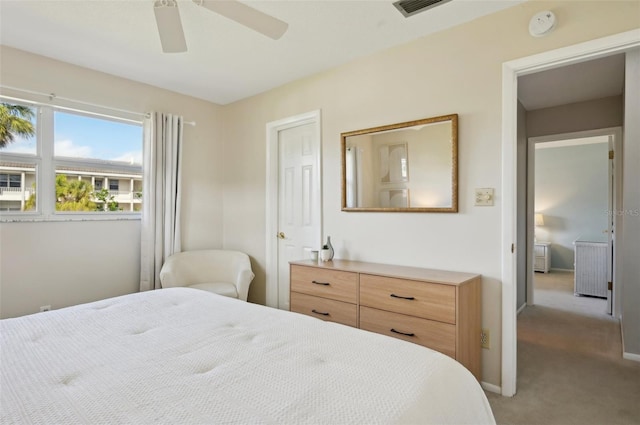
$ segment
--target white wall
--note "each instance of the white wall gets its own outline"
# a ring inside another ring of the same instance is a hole
[[[479,273],[483,275],[483,326],[491,330],[492,348],[483,352],[483,381],[500,386],[501,326],[501,214],[501,63],[520,57],[636,28],[639,4],[632,2],[540,2],[534,1],[342,66],[225,107],[227,156],[246,160],[244,168],[227,161],[225,176],[224,244],[249,252],[259,265],[249,298],[257,303],[265,300],[264,266],[265,262],[265,123],[317,109],[322,109],[323,190],[323,233],[331,236],[338,257]],[[459,113],[459,214],[349,213],[341,211],[340,178],[340,133],[360,129],[453,113]],[[528,35],[528,22],[533,14],[547,8],[558,15],[558,28],[546,38],[533,38]],[[496,205],[492,207],[473,207],[473,189],[477,187],[496,187]]]
[[[139,221],[113,221],[40,223],[0,223],[0,317],[10,317],[37,312],[43,304],[57,308],[137,291],[139,286],[139,263],[140,225]],[[183,115],[186,120],[198,122],[196,127],[185,126],[183,221],[183,248],[222,247],[222,197],[221,180],[223,157],[220,113],[221,107],[199,100],[131,81],[2,46],[0,52],[0,79],[3,85],[41,92],[55,93],[59,96],[122,109],[141,112],[156,110]]]
[[[608,227],[608,154],[609,148],[607,142],[594,144],[546,148],[535,149],[535,211],[544,215],[544,225],[535,229],[537,240],[551,242],[551,268],[569,270],[574,270],[574,241],[580,237],[607,237],[603,233]]]

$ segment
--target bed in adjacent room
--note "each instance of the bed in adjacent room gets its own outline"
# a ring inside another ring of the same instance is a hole
[[[0,380],[0,423],[128,423],[209,424],[218,423],[257,424],[343,424],[350,423],[495,424],[489,404],[479,384],[469,371],[449,357],[415,344],[297,314],[248,303],[195,289],[171,288],[134,294],[0,322],[1,375]]]

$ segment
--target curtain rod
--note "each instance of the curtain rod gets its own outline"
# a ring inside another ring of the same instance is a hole
[[[81,101],[74,99],[58,96],[54,93],[46,93],[23,89],[4,85],[0,85],[1,88],[33,95],[47,97],[51,103],[55,99],[70,102],[80,105],[93,107],[111,111],[124,113],[142,118],[149,118],[151,113],[144,113],[106,106],[88,102]],[[183,123],[187,125],[195,126],[197,122],[191,121],[183,121]],[[61,107],[61,108],[72,111],[81,112],[88,112],[86,111],[81,111],[70,108]],[[15,100],[22,100],[20,99],[12,98]],[[122,118],[118,117],[111,117],[114,118]]]

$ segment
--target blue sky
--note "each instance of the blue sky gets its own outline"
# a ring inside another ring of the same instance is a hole
[[[142,164],[142,126],[138,125],[93,118],[61,112],[55,112],[54,123],[55,155],[60,156],[115,160]]]
[[[142,164],[142,157],[143,131],[141,125],[131,124],[119,122],[56,111],[54,117],[54,148],[56,156],[123,161],[129,163]],[[26,153],[35,154],[36,145],[35,137],[27,139],[18,138],[1,151],[5,152]]]

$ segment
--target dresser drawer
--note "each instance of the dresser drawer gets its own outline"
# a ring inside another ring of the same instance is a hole
[[[357,287],[358,275],[357,273],[323,269],[319,268],[291,265],[290,279],[291,291],[328,298],[355,304],[357,301]]]
[[[456,326],[451,324],[443,323],[401,314],[360,306],[360,328],[366,330],[398,338],[419,344],[440,352],[454,358],[456,357]]]
[[[343,302],[294,292],[290,292],[290,310],[294,312],[300,313],[325,320],[339,323],[354,327],[357,327],[357,305]]]
[[[454,286],[371,275],[361,274],[360,279],[360,304],[366,306],[403,314],[454,324],[456,323],[456,290]]]

